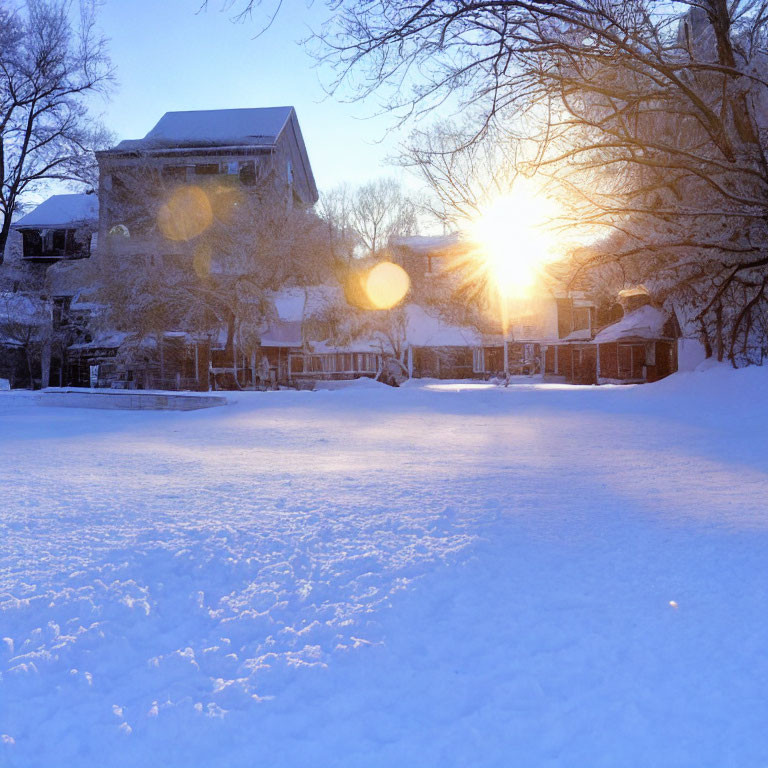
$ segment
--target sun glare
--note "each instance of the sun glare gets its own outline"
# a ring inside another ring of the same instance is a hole
[[[484,267],[502,297],[511,297],[526,294],[534,283],[541,268],[557,256],[556,240],[546,225],[556,216],[557,208],[553,201],[540,193],[532,183],[517,183],[512,193],[496,199],[479,215],[472,228],[472,236],[477,242],[480,257],[484,262]]]

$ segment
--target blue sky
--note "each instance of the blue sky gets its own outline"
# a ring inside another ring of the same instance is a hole
[[[386,158],[396,150],[396,136],[386,134],[393,121],[386,116],[370,117],[378,111],[377,103],[346,104],[325,95],[321,82],[329,81],[331,72],[314,69],[314,62],[297,41],[319,26],[327,10],[320,0],[307,7],[303,0],[286,1],[271,28],[257,37],[265,17],[241,24],[232,23],[230,14],[220,12],[222,0],[210,0],[208,10],[198,14],[199,0],[106,0],[100,14],[100,27],[109,39],[112,58],[117,70],[118,84],[109,102],[94,104],[96,112],[102,111],[105,124],[121,139],[143,137],[166,111],[284,105],[295,105],[319,188],[326,189],[344,181],[356,184],[381,175],[402,175],[402,171],[387,165]]]

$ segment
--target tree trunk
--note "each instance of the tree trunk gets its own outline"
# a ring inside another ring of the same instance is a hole
[[[50,341],[46,341],[43,347],[41,355],[41,388],[46,389],[50,383],[51,349]]]
[[[2,225],[0,228],[0,265],[3,265],[5,250],[9,236],[11,221],[11,217],[9,214],[4,217]]]
[[[34,381],[33,374],[32,357],[29,345],[25,345],[25,356],[27,365],[27,369],[29,378],[29,385],[30,389],[34,390]]]
[[[724,355],[724,345],[723,332],[722,315],[723,311],[722,304],[719,304],[715,312],[716,322],[716,338],[717,358],[718,362],[722,362]]]
[[[158,337],[159,356],[160,372],[160,389],[165,388],[165,370],[164,349],[163,336],[161,333]]]

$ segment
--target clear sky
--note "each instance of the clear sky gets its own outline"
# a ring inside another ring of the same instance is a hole
[[[103,121],[121,139],[143,137],[166,111],[289,105],[295,106],[319,188],[327,189],[344,180],[356,184],[381,175],[402,175],[402,170],[388,166],[385,159],[396,150],[397,139],[386,131],[394,122],[387,116],[369,118],[379,110],[375,103],[347,104],[326,96],[321,83],[330,80],[330,72],[317,70],[312,59],[297,41],[306,36],[311,28],[317,28],[327,11],[321,0],[307,7],[303,0],[287,0],[271,27],[258,37],[265,17],[240,24],[231,23],[230,14],[220,12],[222,0],[209,0],[208,10],[198,13],[199,0],[106,0],[100,13],[100,25],[108,39],[119,82],[109,102],[96,102],[95,111],[103,111]]]

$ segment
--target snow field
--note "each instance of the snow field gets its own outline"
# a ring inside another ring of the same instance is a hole
[[[238,394],[229,407],[186,413],[149,413],[36,408],[24,393],[0,393],[0,766],[459,766],[762,766],[768,763],[768,558],[768,417],[766,372],[717,370],[676,376],[649,387],[562,388],[521,383],[507,388],[423,382],[401,389],[357,387],[344,391]]]

